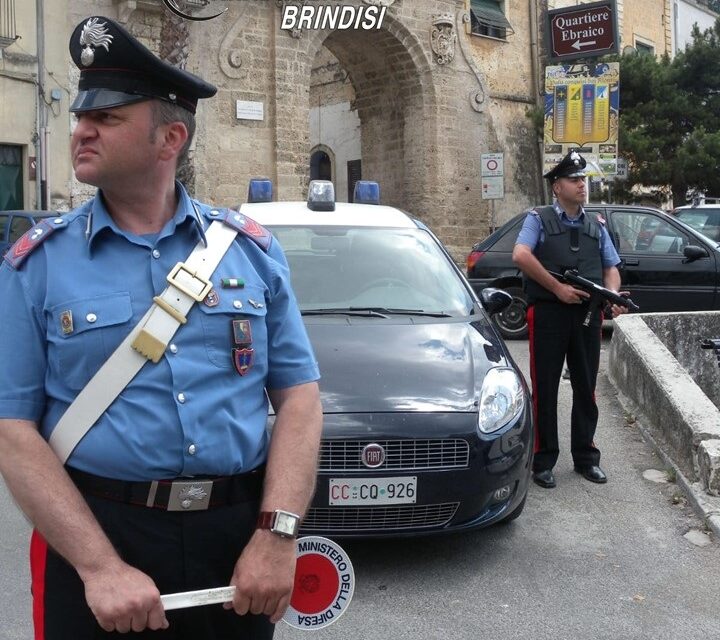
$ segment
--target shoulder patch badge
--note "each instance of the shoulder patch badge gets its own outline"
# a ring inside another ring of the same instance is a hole
[[[248,237],[261,247],[267,253],[272,240],[272,235],[267,229],[255,221],[240,212],[228,209],[223,222]]]
[[[44,219],[23,234],[7,252],[3,259],[10,264],[16,270],[31,253],[47,239],[55,230],[66,226],[67,222],[59,217],[54,219]]]

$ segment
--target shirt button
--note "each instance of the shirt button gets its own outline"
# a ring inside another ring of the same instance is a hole
[[[86,319],[88,323],[92,323],[96,322],[97,318],[96,314],[92,313],[88,313],[86,316]]]
[[[243,306],[241,301],[240,300],[237,300],[233,301],[233,307],[237,309],[239,309]]]
[[[177,399],[181,404],[186,402],[186,397],[184,393],[180,393],[177,395]]]
[[[169,345],[169,350],[170,348],[171,353],[175,354],[178,352],[178,348],[174,343]]]
[[[160,258],[160,254],[159,250],[155,249],[152,252],[152,256],[156,259]]]
[[[188,448],[188,453],[191,455],[195,455],[196,451],[196,446],[195,444],[191,444]]]

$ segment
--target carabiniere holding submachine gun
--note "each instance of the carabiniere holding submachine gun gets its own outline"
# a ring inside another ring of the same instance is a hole
[[[639,306],[633,302],[630,298],[619,294],[589,280],[581,276],[575,270],[566,270],[561,274],[551,271],[549,273],[560,281],[573,285],[589,293],[590,297],[588,310],[582,326],[589,326],[593,313],[597,307],[606,305],[604,303],[613,304],[625,307],[630,311],[639,311]]]

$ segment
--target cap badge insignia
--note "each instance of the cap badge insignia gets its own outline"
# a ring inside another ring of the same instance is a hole
[[[99,18],[92,18],[87,21],[82,30],[80,36],[80,43],[83,47],[81,54],[81,62],[83,66],[89,66],[93,64],[95,55],[95,47],[104,47],[109,53],[109,45],[112,43],[113,37],[108,31],[104,22],[99,22]]]
[[[579,154],[575,151],[572,151],[570,155],[570,159],[572,160],[574,164],[578,165],[580,162],[580,158]]]

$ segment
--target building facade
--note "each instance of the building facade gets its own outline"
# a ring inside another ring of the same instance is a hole
[[[0,65],[0,145],[22,148],[22,207],[68,208],[79,204],[92,190],[73,181],[69,158],[69,138],[72,122],[67,110],[77,75],[67,55],[67,38],[75,24],[90,15],[105,15],[121,22],[155,52],[218,85],[217,96],[198,105],[198,132],[183,179],[199,199],[231,207],[245,200],[248,180],[258,175],[272,178],[278,200],[304,199],[309,178],[318,177],[333,179],[338,200],[349,200],[356,179],[378,180],[383,203],[403,208],[430,225],[460,261],[472,243],[522,209],[546,200],[541,173],[541,141],[529,113],[543,102],[547,10],[579,3],[560,0],[309,0],[39,0],[0,0],[15,7],[20,38],[5,47]],[[681,0],[616,0],[622,47],[650,46],[657,55],[672,51],[673,3]],[[314,5],[383,9],[383,22],[369,29],[313,28],[315,24],[283,28],[287,8]],[[483,154],[501,154],[503,175],[494,195],[484,191]],[[45,55],[44,72],[38,75],[37,8],[44,14]],[[196,16],[227,8],[221,16],[205,21],[184,20],[168,10],[167,1]],[[30,171],[30,159],[43,151],[49,180],[41,184]]]
[[[34,1],[0,0],[0,209],[49,208],[67,203],[69,194],[69,178],[71,171],[68,149],[69,127],[68,107],[71,90],[68,75],[67,32],[67,3],[63,0],[47,3],[39,20]]]

